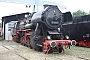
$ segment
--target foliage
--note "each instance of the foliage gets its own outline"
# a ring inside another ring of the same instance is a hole
[[[80,16],[86,15],[87,13],[86,12],[81,10],[78,10],[72,13],[73,17]]]

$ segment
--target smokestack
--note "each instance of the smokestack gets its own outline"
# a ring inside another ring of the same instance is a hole
[[[55,5],[50,5],[46,4],[42,6],[44,6],[44,9],[49,6],[57,6]]]
[[[44,9],[49,6],[53,6],[51,5],[46,4],[42,6],[44,7]]]

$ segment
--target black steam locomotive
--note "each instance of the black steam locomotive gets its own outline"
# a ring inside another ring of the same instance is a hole
[[[31,26],[30,26],[32,30],[31,39],[30,44],[31,42],[31,46],[38,50],[42,50],[42,46],[43,38],[45,38],[49,39],[49,37],[53,40],[59,39],[59,41],[62,37],[61,29],[62,25],[62,24],[72,20],[72,16],[70,12],[62,13],[57,6],[51,5],[44,5],[44,10],[36,13],[34,14],[31,20]],[[59,30],[61,31],[58,31]]]
[[[73,18],[73,20],[66,24],[61,25],[63,26],[62,29],[63,36],[65,36],[64,40],[65,39],[76,40],[77,41],[77,45],[81,46],[90,47],[90,26],[89,28],[90,24],[90,15],[83,15],[85,16],[80,16]]]
[[[63,45],[69,45],[70,47],[70,43],[71,44],[75,45],[75,41],[73,41],[73,44],[71,40],[60,40],[63,39],[62,28],[62,24],[67,23],[70,21],[72,21],[72,16],[70,12],[62,13],[56,5],[44,5],[44,9],[43,10],[39,12],[35,12],[30,14],[29,18],[24,19],[19,22],[18,23],[16,27],[17,28],[19,29],[16,29],[16,34],[13,35],[13,39],[14,41],[18,40],[21,44],[24,44],[30,46],[30,47],[35,49],[36,50],[41,51],[43,48],[43,52],[46,53],[47,53],[51,50],[56,51],[56,50],[60,52],[62,52],[63,48],[62,44]],[[30,30],[27,30],[28,29]],[[20,39],[17,39],[18,38]]]

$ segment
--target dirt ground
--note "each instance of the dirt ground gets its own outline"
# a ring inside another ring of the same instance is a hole
[[[0,60],[89,60],[90,59],[89,55],[90,57],[90,48],[85,48],[74,46],[71,47],[71,49],[65,49],[65,53],[53,54],[54,53],[48,54],[44,54],[41,52],[39,52],[24,46],[19,44],[20,43],[18,43],[11,41],[7,41],[3,40],[5,41],[1,40],[0,43]]]

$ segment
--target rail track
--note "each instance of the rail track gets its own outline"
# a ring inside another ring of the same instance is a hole
[[[15,51],[13,52],[11,52],[17,55],[25,60],[29,60],[28,59],[19,54]],[[11,49],[3,45],[2,46],[8,50],[12,50]],[[9,46],[10,47],[14,48],[15,47]]]

